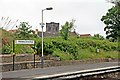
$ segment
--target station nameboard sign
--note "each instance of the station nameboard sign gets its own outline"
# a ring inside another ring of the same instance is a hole
[[[34,40],[15,40],[15,44],[34,44]]]

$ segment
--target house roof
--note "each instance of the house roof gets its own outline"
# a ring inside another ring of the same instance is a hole
[[[17,31],[17,29],[13,30],[9,30],[10,33],[13,33]]]
[[[81,37],[90,37],[92,35],[90,34],[80,34]]]

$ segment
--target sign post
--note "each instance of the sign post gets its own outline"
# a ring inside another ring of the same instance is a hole
[[[34,40],[15,40],[15,44],[34,44]]]
[[[14,54],[15,50],[15,44],[34,44],[35,47],[35,43],[34,40],[13,40],[13,72],[14,70],[15,57],[15,52]],[[35,59],[35,53],[34,55],[34,61]],[[35,66],[35,60],[34,62],[34,68]]]
[[[13,70],[14,72],[14,67],[15,57],[15,53],[14,52],[15,48],[14,39],[13,41],[13,55],[12,53],[13,59]]]
[[[35,60],[36,50],[35,49],[36,49],[35,45],[35,41],[34,43],[34,69],[35,67]]]

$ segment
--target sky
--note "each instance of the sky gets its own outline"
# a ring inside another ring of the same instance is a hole
[[[0,19],[3,17],[9,17],[10,20],[14,22],[17,20],[19,21],[15,24],[18,25],[20,21],[21,22],[29,22],[29,23],[32,27],[33,30],[38,29],[40,32],[41,30],[41,26],[38,24],[41,23],[41,13],[42,9],[44,9],[48,7],[53,7],[53,10],[46,10],[44,11],[44,15],[43,19],[44,23],[54,22],[59,23],[60,23],[60,27],[65,24],[66,21],[70,21],[73,19],[75,19],[75,31],[80,34],[92,34],[90,35],[99,34],[105,36],[105,32],[104,29],[105,25],[104,24],[101,20],[102,16],[106,14],[108,10],[109,9],[114,5],[105,1],[107,0],[0,0]],[[15,26],[9,26],[8,29],[15,29]],[[44,32],[46,30],[45,26],[44,28]]]

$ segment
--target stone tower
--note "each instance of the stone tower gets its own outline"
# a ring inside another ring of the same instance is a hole
[[[58,33],[59,31],[59,23],[52,22],[50,23],[46,23],[46,32],[49,33]]]

